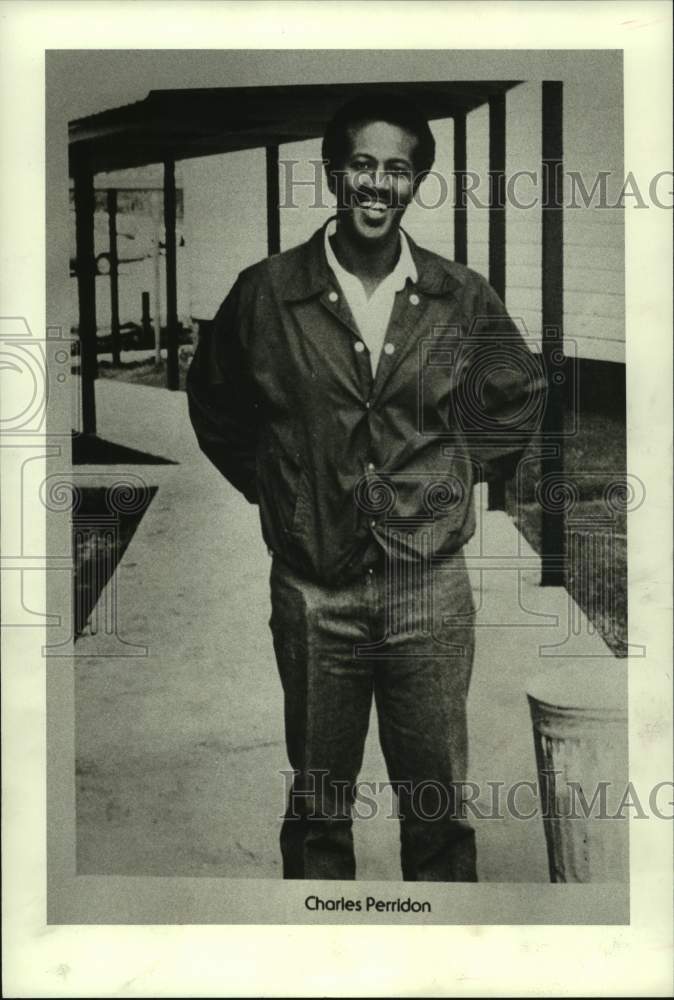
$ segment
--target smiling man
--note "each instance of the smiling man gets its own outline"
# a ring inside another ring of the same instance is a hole
[[[287,753],[295,775],[280,836],[285,878],[354,879],[352,813],[373,697],[377,708],[380,741],[400,814],[402,875],[405,880],[472,881],[477,879],[474,833],[462,812],[461,790],[467,767],[466,706],[474,648],[474,606],[462,549],[474,530],[473,485],[480,479],[511,471],[540,415],[540,384],[526,348],[501,301],[480,275],[417,246],[400,228],[404,213],[434,161],[434,140],[427,122],[416,108],[396,96],[362,97],[342,108],[328,125],[322,146],[326,174],[337,203],[336,216],[306,243],[256,264],[240,275],[197,350],[187,379],[190,414],[202,451],[260,512],[262,533],[271,555],[271,629],[284,694]]]

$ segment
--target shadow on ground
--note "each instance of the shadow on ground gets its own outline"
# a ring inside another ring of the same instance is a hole
[[[124,465],[128,464],[157,465],[172,465],[179,464],[169,459],[147,453],[102,439],[95,435],[73,433],[72,440],[72,465],[92,465]]]

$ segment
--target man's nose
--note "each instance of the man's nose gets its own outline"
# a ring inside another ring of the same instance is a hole
[[[391,179],[390,174],[383,170],[370,170],[362,175],[358,186],[366,193],[380,196],[382,199],[390,197],[391,191]]]
[[[389,173],[383,170],[373,172],[373,184],[376,190],[382,192],[390,191],[391,187],[391,178]]]

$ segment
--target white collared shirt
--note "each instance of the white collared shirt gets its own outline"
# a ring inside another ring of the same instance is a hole
[[[417,281],[417,272],[405,234],[400,230],[400,255],[394,270],[380,283],[369,299],[359,278],[342,267],[332,249],[329,238],[335,232],[336,224],[333,219],[325,229],[325,250],[328,263],[345,297],[363,340],[369,351],[371,368],[374,377],[385,338],[396,293],[404,288],[407,277],[413,282]]]

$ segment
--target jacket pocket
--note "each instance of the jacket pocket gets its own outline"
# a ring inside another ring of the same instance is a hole
[[[308,475],[303,468],[298,477],[296,495],[291,529],[292,533],[300,535],[304,533],[309,523],[311,511],[310,494],[310,485]]]

